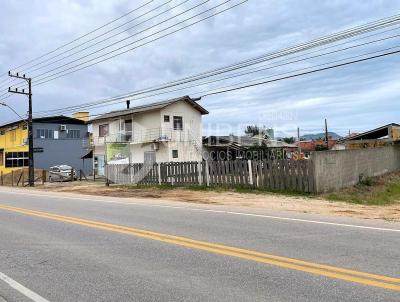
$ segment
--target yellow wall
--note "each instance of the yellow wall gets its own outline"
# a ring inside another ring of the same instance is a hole
[[[392,140],[395,141],[396,141],[400,140],[400,128],[398,127],[392,127],[391,132]]]
[[[379,139],[374,140],[370,139],[372,140],[362,140],[348,141],[344,144],[346,144],[346,149],[357,149],[370,148],[381,147],[389,145],[390,143],[388,140],[384,139],[379,140]]]
[[[2,163],[0,160],[0,172],[9,173],[13,170],[18,170],[23,167],[13,168],[5,168],[5,152],[28,152],[28,145],[23,143],[27,139],[28,133],[24,122],[20,122],[22,123],[7,127],[0,127],[0,149],[4,150],[3,154],[3,158]]]

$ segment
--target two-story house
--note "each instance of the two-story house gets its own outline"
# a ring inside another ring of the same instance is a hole
[[[63,164],[69,165],[77,169],[82,169],[86,174],[92,172],[92,162],[86,160],[85,164],[81,157],[88,153],[89,144],[88,139],[88,128],[87,121],[89,117],[89,113],[76,113],[75,117],[57,116],[38,118],[33,118],[34,164],[35,168],[42,169],[47,169],[52,166]],[[5,174],[28,166],[28,136],[27,123],[24,119],[6,124],[0,126],[0,170]]]
[[[95,169],[99,175],[103,175],[105,162],[112,163],[133,163],[187,161],[202,161],[202,116],[209,112],[188,96],[168,100],[107,113],[99,116],[91,121],[93,137],[92,141],[93,147]]]

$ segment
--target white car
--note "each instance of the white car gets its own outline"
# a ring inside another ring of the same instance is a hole
[[[59,165],[57,166],[53,166],[49,168],[49,182],[60,181],[71,181],[71,173],[73,170],[73,180],[77,180],[76,170],[72,167],[67,165]]]

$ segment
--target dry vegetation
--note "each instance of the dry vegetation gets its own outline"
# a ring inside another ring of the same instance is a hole
[[[271,192],[241,188],[231,189],[211,189],[203,187],[191,187],[179,188],[168,186],[113,186],[107,187],[103,184],[86,182],[80,183],[58,183],[48,184],[40,189],[51,191],[88,194],[90,195],[129,198],[147,198],[156,199],[162,202],[172,201],[199,204],[225,206],[240,208],[244,207],[253,211],[288,211],[328,215],[347,216],[370,219],[382,219],[392,221],[400,221],[400,172],[369,180],[364,184],[332,194],[321,196],[316,196],[285,192]]]
[[[326,199],[334,201],[341,201],[358,204],[373,205],[383,205],[400,204],[400,172],[393,173],[390,173],[379,177],[367,178],[354,187],[347,188],[337,192],[326,195]]]

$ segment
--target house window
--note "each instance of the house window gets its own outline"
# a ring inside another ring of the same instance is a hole
[[[99,125],[99,137],[105,137],[109,135],[109,125],[107,124],[102,124],[104,125]]]
[[[172,158],[178,158],[178,150],[172,150]]]
[[[164,122],[170,122],[170,116],[168,115],[164,115]]]
[[[54,131],[50,129],[39,129],[35,130],[37,131],[37,138],[44,139],[53,139],[54,137]]]
[[[3,166],[4,164],[4,151],[2,148],[0,151],[0,166]]]
[[[69,139],[76,139],[80,138],[80,130],[68,130],[67,137]]]
[[[5,167],[8,168],[21,167],[28,166],[29,159],[28,158],[28,152],[6,152],[5,155]]]
[[[173,124],[174,130],[182,130],[183,128],[183,120],[182,116],[174,116],[173,119]]]

